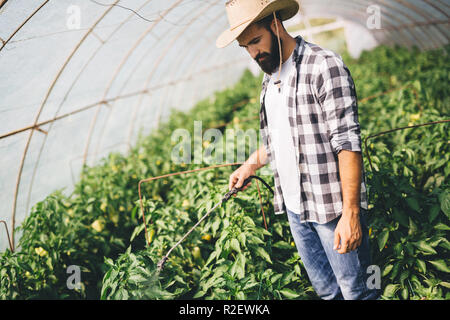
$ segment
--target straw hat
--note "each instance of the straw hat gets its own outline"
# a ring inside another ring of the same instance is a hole
[[[272,13],[278,11],[280,15],[281,20],[286,20],[294,16],[299,11],[299,3],[295,0],[230,0],[226,2],[226,10],[230,28],[224,31],[216,40],[216,45],[218,48],[222,48],[228,45],[234,40],[252,23],[260,20]]]

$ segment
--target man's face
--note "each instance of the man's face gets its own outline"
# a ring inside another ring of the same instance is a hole
[[[265,73],[272,74],[279,65],[280,59],[278,41],[276,36],[271,29],[270,31],[256,24],[251,24],[237,39],[240,47],[246,48],[250,55],[258,64]]]

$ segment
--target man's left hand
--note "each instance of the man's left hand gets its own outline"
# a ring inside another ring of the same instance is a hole
[[[360,222],[359,211],[344,210],[344,211],[335,229],[334,246],[334,250],[341,254],[347,253],[354,250],[359,247],[362,241],[362,231]]]

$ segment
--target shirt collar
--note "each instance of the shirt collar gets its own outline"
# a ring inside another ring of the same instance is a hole
[[[301,60],[303,56],[304,49],[304,45],[305,41],[304,40],[300,35],[295,38],[296,42],[296,46],[294,50],[292,58],[292,62],[296,65],[300,64]],[[264,76],[262,86],[264,92],[266,88],[270,79],[270,75],[264,73]]]

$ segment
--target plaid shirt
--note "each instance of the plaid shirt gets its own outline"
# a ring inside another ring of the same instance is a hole
[[[304,41],[301,37],[297,37],[292,62],[295,66],[294,71],[288,76],[289,82],[285,84],[285,104],[288,108],[290,127],[300,174],[297,178],[301,186],[300,215],[301,221],[324,223],[331,221],[342,213],[343,204],[337,154],[343,149],[353,151],[361,152],[360,127],[358,121],[358,113],[355,87],[349,71],[339,55],[331,51],[323,49],[316,45]],[[264,99],[270,76],[266,73],[263,80],[260,101],[261,105],[260,116],[260,132],[274,176],[275,193],[274,198],[274,206],[275,214],[285,213],[286,209],[281,188],[280,181],[275,162],[275,155],[271,142],[271,138],[268,128]],[[360,198],[361,208],[367,209],[367,197],[364,171],[363,167]]]

